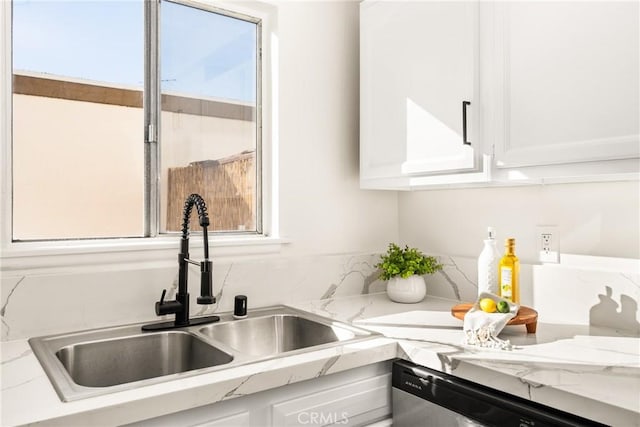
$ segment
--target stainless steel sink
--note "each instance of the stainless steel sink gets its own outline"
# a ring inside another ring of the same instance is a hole
[[[183,330],[142,333],[140,324],[122,327],[108,328],[75,333],[29,339],[30,344],[61,399],[65,402],[165,381],[180,375],[193,375],[203,369],[218,367],[232,362],[234,358],[232,354],[220,349],[192,333]]]
[[[248,311],[248,318],[235,321],[230,313],[219,314],[221,322],[205,326],[191,326],[169,331],[143,332],[140,324],[34,338],[29,340],[30,344],[61,399],[69,401],[126,390],[274,358],[368,339],[380,335],[375,333],[343,323],[283,306]]]
[[[274,355],[311,347],[354,339],[356,335],[355,331],[342,327],[318,322],[298,315],[288,314],[273,314],[267,316],[209,325],[198,330],[203,334],[235,350],[248,355],[263,356]]]
[[[188,333],[171,331],[127,337],[123,338],[81,343],[63,347],[55,353],[75,384],[87,387],[106,387],[225,364],[233,360],[232,356]]]

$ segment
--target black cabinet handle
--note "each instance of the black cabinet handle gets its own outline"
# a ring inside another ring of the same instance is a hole
[[[468,145],[472,145],[470,144],[472,143],[467,140],[467,108],[471,103],[468,101],[462,101],[462,120],[463,140],[463,144]]]

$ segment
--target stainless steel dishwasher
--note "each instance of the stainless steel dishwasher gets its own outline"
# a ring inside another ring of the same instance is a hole
[[[487,387],[437,371],[405,361],[395,361],[393,365],[392,380],[392,406],[394,427],[407,427],[430,426],[437,427],[460,426],[533,427],[556,426],[604,426],[602,424]]]

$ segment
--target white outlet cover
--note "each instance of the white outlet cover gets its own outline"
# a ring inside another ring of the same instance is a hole
[[[559,253],[555,251],[540,251],[539,254],[539,261],[543,263],[559,263]]]
[[[559,230],[557,225],[536,225],[536,234],[538,257],[540,263],[559,263],[560,248],[559,241]],[[549,239],[550,243],[547,248],[544,248],[543,239],[543,235],[549,235]]]

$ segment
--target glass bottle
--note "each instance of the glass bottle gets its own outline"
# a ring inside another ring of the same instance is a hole
[[[515,303],[519,303],[520,296],[519,293],[519,261],[515,253],[515,238],[508,238],[505,242],[505,255],[500,259],[499,263],[498,276],[500,287],[500,296]]]

